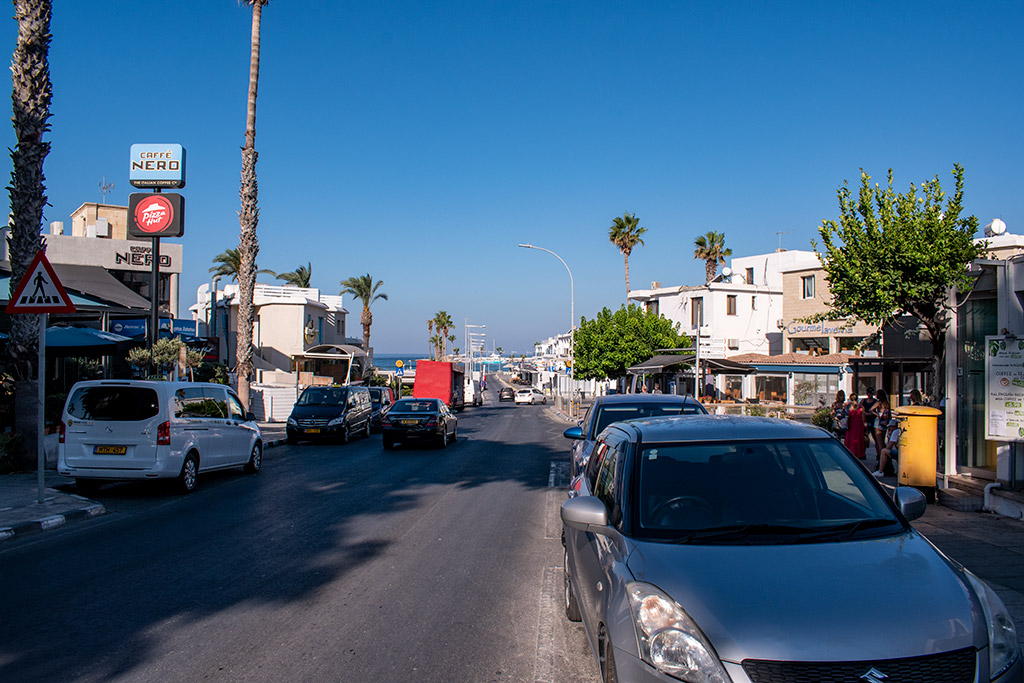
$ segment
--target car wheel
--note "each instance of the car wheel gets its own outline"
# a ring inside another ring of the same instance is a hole
[[[439,447],[443,449],[447,447],[448,443],[448,435],[446,427],[442,432],[440,438]]]
[[[578,602],[574,593],[569,576],[568,567],[567,550],[563,550],[563,566],[564,588],[564,606],[567,619],[572,622],[581,622],[581,617]]]
[[[541,403],[546,405],[546,397],[547,396],[543,397]]]
[[[100,480],[78,478],[74,480],[77,488],[80,493],[87,494],[95,493],[102,486],[103,482]]]
[[[249,460],[244,467],[245,471],[252,474],[256,474],[261,470],[262,462],[262,449],[260,443],[255,443]]]
[[[179,487],[183,493],[190,493],[194,491],[197,483],[198,467],[198,459],[194,453],[189,453],[186,457],[178,478],[178,483]]]
[[[371,420],[367,419],[364,430],[363,434],[364,438],[370,438],[371,434],[371,426],[370,421]]]
[[[451,442],[453,442],[454,443],[457,439],[457,424],[456,426],[452,432],[451,438]]]
[[[602,676],[603,683],[618,683],[617,674],[614,661],[613,648],[610,640],[607,636],[603,639]]]
[[[346,444],[350,443],[351,437],[351,430],[350,425],[347,421],[345,424],[344,422],[342,433],[340,439],[341,443]]]

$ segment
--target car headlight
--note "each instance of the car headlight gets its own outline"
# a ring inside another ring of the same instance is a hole
[[[689,683],[727,683],[731,680],[723,668],[712,647],[693,620],[667,595],[652,585],[638,582],[631,582],[626,586],[643,659],[662,672]]]
[[[290,415],[287,419],[287,423],[288,425],[297,426],[297,422],[295,418],[291,416]]]
[[[339,426],[344,424],[345,419],[344,415],[330,420],[327,426]]]
[[[969,571],[964,570],[965,575],[971,584],[981,604],[987,626],[989,645],[990,678],[994,679],[1011,667],[1020,655],[1015,626],[1003,602],[993,590],[983,581]]]

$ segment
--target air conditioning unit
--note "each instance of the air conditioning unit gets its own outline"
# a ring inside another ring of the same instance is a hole
[[[109,223],[106,218],[96,218],[96,237],[110,237],[110,232]]]
[[[738,350],[740,345],[740,339],[730,338],[726,340],[726,345],[728,349],[733,350]]]

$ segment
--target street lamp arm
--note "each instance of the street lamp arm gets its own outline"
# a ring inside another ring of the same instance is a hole
[[[575,329],[574,298],[574,285],[573,276],[571,270],[564,260],[556,253],[548,249],[527,243],[525,244],[521,243],[517,245],[522,248],[535,249],[546,252],[556,257],[566,269],[570,278],[571,302],[571,325],[570,330]]]

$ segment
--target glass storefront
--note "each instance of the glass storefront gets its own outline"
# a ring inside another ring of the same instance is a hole
[[[755,379],[755,387],[758,400],[762,402],[778,402],[785,403],[787,400],[787,377],[784,375],[780,376],[772,375],[758,375]]]
[[[818,407],[830,405],[839,387],[838,374],[820,374],[794,373],[793,380],[793,405]]]
[[[968,298],[960,307],[958,318],[958,367],[962,372],[956,386],[957,407],[957,470],[991,477],[996,468],[996,443],[985,440],[985,336],[998,334],[997,308],[995,299],[978,299]]]

